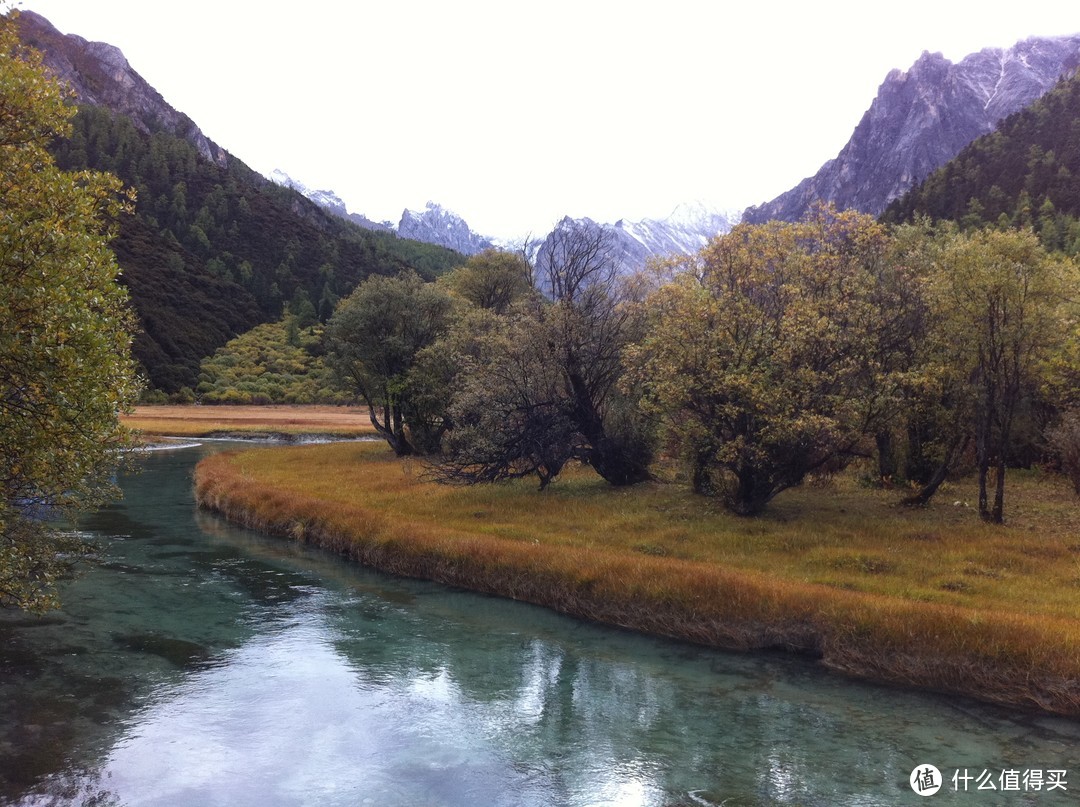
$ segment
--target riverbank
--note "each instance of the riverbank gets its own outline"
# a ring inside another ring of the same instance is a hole
[[[992,702],[1080,717],[1080,541],[1073,528],[1077,506],[1065,483],[1031,474],[1011,479],[1011,521],[1004,529],[982,524],[958,487],[929,509],[911,510],[896,506],[897,493],[861,488],[854,479],[835,480],[830,487],[806,487],[784,494],[761,519],[738,519],[676,486],[653,483],[627,490],[611,488],[586,470],[569,472],[543,494],[527,483],[461,489],[425,483],[421,464],[396,460],[381,444],[351,444],[246,451],[210,457],[196,470],[196,495],[200,505],[247,526],[331,549],[377,569],[527,601],[614,626],[730,649],[776,648],[813,655],[830,668],[867,679],[966,695]]]
[[[366,410],[358,407],[301,405],[234,406],[228,405],[140,405],[131,414],[120,417],[124,425],[146,436],[170,436],[196,438],[222,438],[291,440],[300,439],[369,437],[376,434]]]

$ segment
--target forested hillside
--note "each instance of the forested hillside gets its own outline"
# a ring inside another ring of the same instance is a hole
[[[133,348],[153,387],[168,392],[198,385],[199,362],[232,337],[261,323],[280,319],[285,303],[300,295],[309,298],[323,320],[328,317],[336,301],[370,273],[392,274],[409,267],[431,278],[463,259],[449,250],[367,231],[326,214],[294,191],[272,184],[232,156],[225,167],[203,158],[191,143],[169,133],[141,133],[129,118],[100,107],[84,106],[75,119],[73,136],[53,144],[58,163],[65,169],[89,168],[113,172],[137,192],[136,214],[119,221],[119,235],[113,244],[142,327]]]
[[[929,176],[927,180],[890,205],[882,217],[889,222],[909,221],[921,215],[937,220],[954,220],[969,228],[985,224],[1034,227],[1046,247],[1073,255],[1080,253],[1080,73],[1074,72],[1034,104],[1004,120],[997,131],[973,141],[953,160]]]

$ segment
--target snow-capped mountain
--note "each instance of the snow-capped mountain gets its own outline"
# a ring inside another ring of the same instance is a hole
[[[588,218],[577,220],[610,232],[621,272],[630,272],[643,267],[650,257],[696,253],[714,236],[730,229],[738,215],[711,209],[700,203],[679,205],[666,219],[620,220],[613,224],[598,224]],[[474,233],[462,217],[430,200],[422,211],[405,209],[397,226],[390,222],[377,223],[348,211],[345,202],[333,191],[312,189],[276,168],[269,177],[275,183],[294,189],[329,212],[369,228],[395,231],[400,237],[439,245],[469,256],[490,248],[503,246],[497,240]],[[533,248],[531,257],[535,258],[552,234]]]
[[[429,201],[423,211],[405,210],[397,227],[397,234],[401,237],[439,245],[452,249],[465,255],[472,255],[494,246],[492,240],[473,232],[461,217],[433,202]]]
[[[711,209],[699,203],[681,205],[665,219],[645,219],[638,221],[620,220],[613,224],[600,224],[589,218],[576,218],[564,217],[539,245],[532,258],[540,273],[558,253],[560,241],[572,230],[579,228],[589,233],[602,232],[606,237],[606,248],[610,251],[608,256],[620,274],[628,274],[643,268],[651,258],[661,258],[674,255],[688,255],[696,253],[714,237],[730,230],[737,215],[733,215]]]
[[[333,191],[329,190],[311,189],[303,183],[294,179],[282,170],[275,168],[268,177],[274,183],[294,190],[329,212],[339,217],[353,222],[368,229],[381,230],[393,230],[393,225],[389,222],[375,222],[360,214],[348,212],[346,203]]]
[[[840,154],[823,165],[817,174],[773,200],[746,210],[742,220],[757,224],[772,219],[798,221],[818,199],[874,215],[950,159],[975,138],[992,131],[1001,119],[1023,108],[1046,92],[1066,71],[1080,64],[1080,34],[1066,37],[1031,38],[1006,49],[988,47],[954,64],[939,53],[924,53],[908,71],[892,70],[881,85],[878,94]]]
[[[376,222],[358,214],[349,212],[346,204],[334,191],[313,189],[279,169],[274,169],[268,178],[275,183],[293,189],[329,212],[367,228],[395,232],[401,237],[442,246],[467,255],[472,255],[494,246],[492,240],[473,232],[460,216],[436,203],[429,201],[423,211],[404,210],[400,220],[396,225],[390,221]]]
[[[619,241],[623,242],[628,262],[641,267],[648,258],[677,254],[693,254],[700,250],[712,238],[729,230],[735,216],[711,209],[700,203],[679,205],[666,219],[644,219],[636,222],[621,220],[610,226]]]

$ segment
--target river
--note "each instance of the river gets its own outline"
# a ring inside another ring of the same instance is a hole
[[[210,447],[146,453],[140,473],[121,478],[126,497],[79,525],[100,547],[96,563],[63,589],[64,609],[42,618],[0,613],[0,802],[12,805],[381,805],[507,805],[886,805],[923,803],[908,782],[913,770],[932,763],[945,781],[938,799],[975,805],[1078,803],[1080,794],[1080,722],[854,682],[805,660],[777,655],[731,654],[594,626],[522,604],[373,573],[321,552],[241,530],[194,509],[190,471]]]

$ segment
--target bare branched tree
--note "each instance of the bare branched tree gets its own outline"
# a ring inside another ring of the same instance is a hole
[[[616,253],[610,235],[595,225],[566,219],[539,251],[535,276],[547,300],[518,310],[510,337],[488,344],[483,361],[472,366],[452,408],[453,429],[436,477],[451,482],[487,481],[537,474],[545,486],[570,458],[583,460],[614,485],[632,484],[648,478],[649,443],[636,417],[636,407],[616,389],[622,370],[622,351],[631,338],[631,309],[620,302]]]

